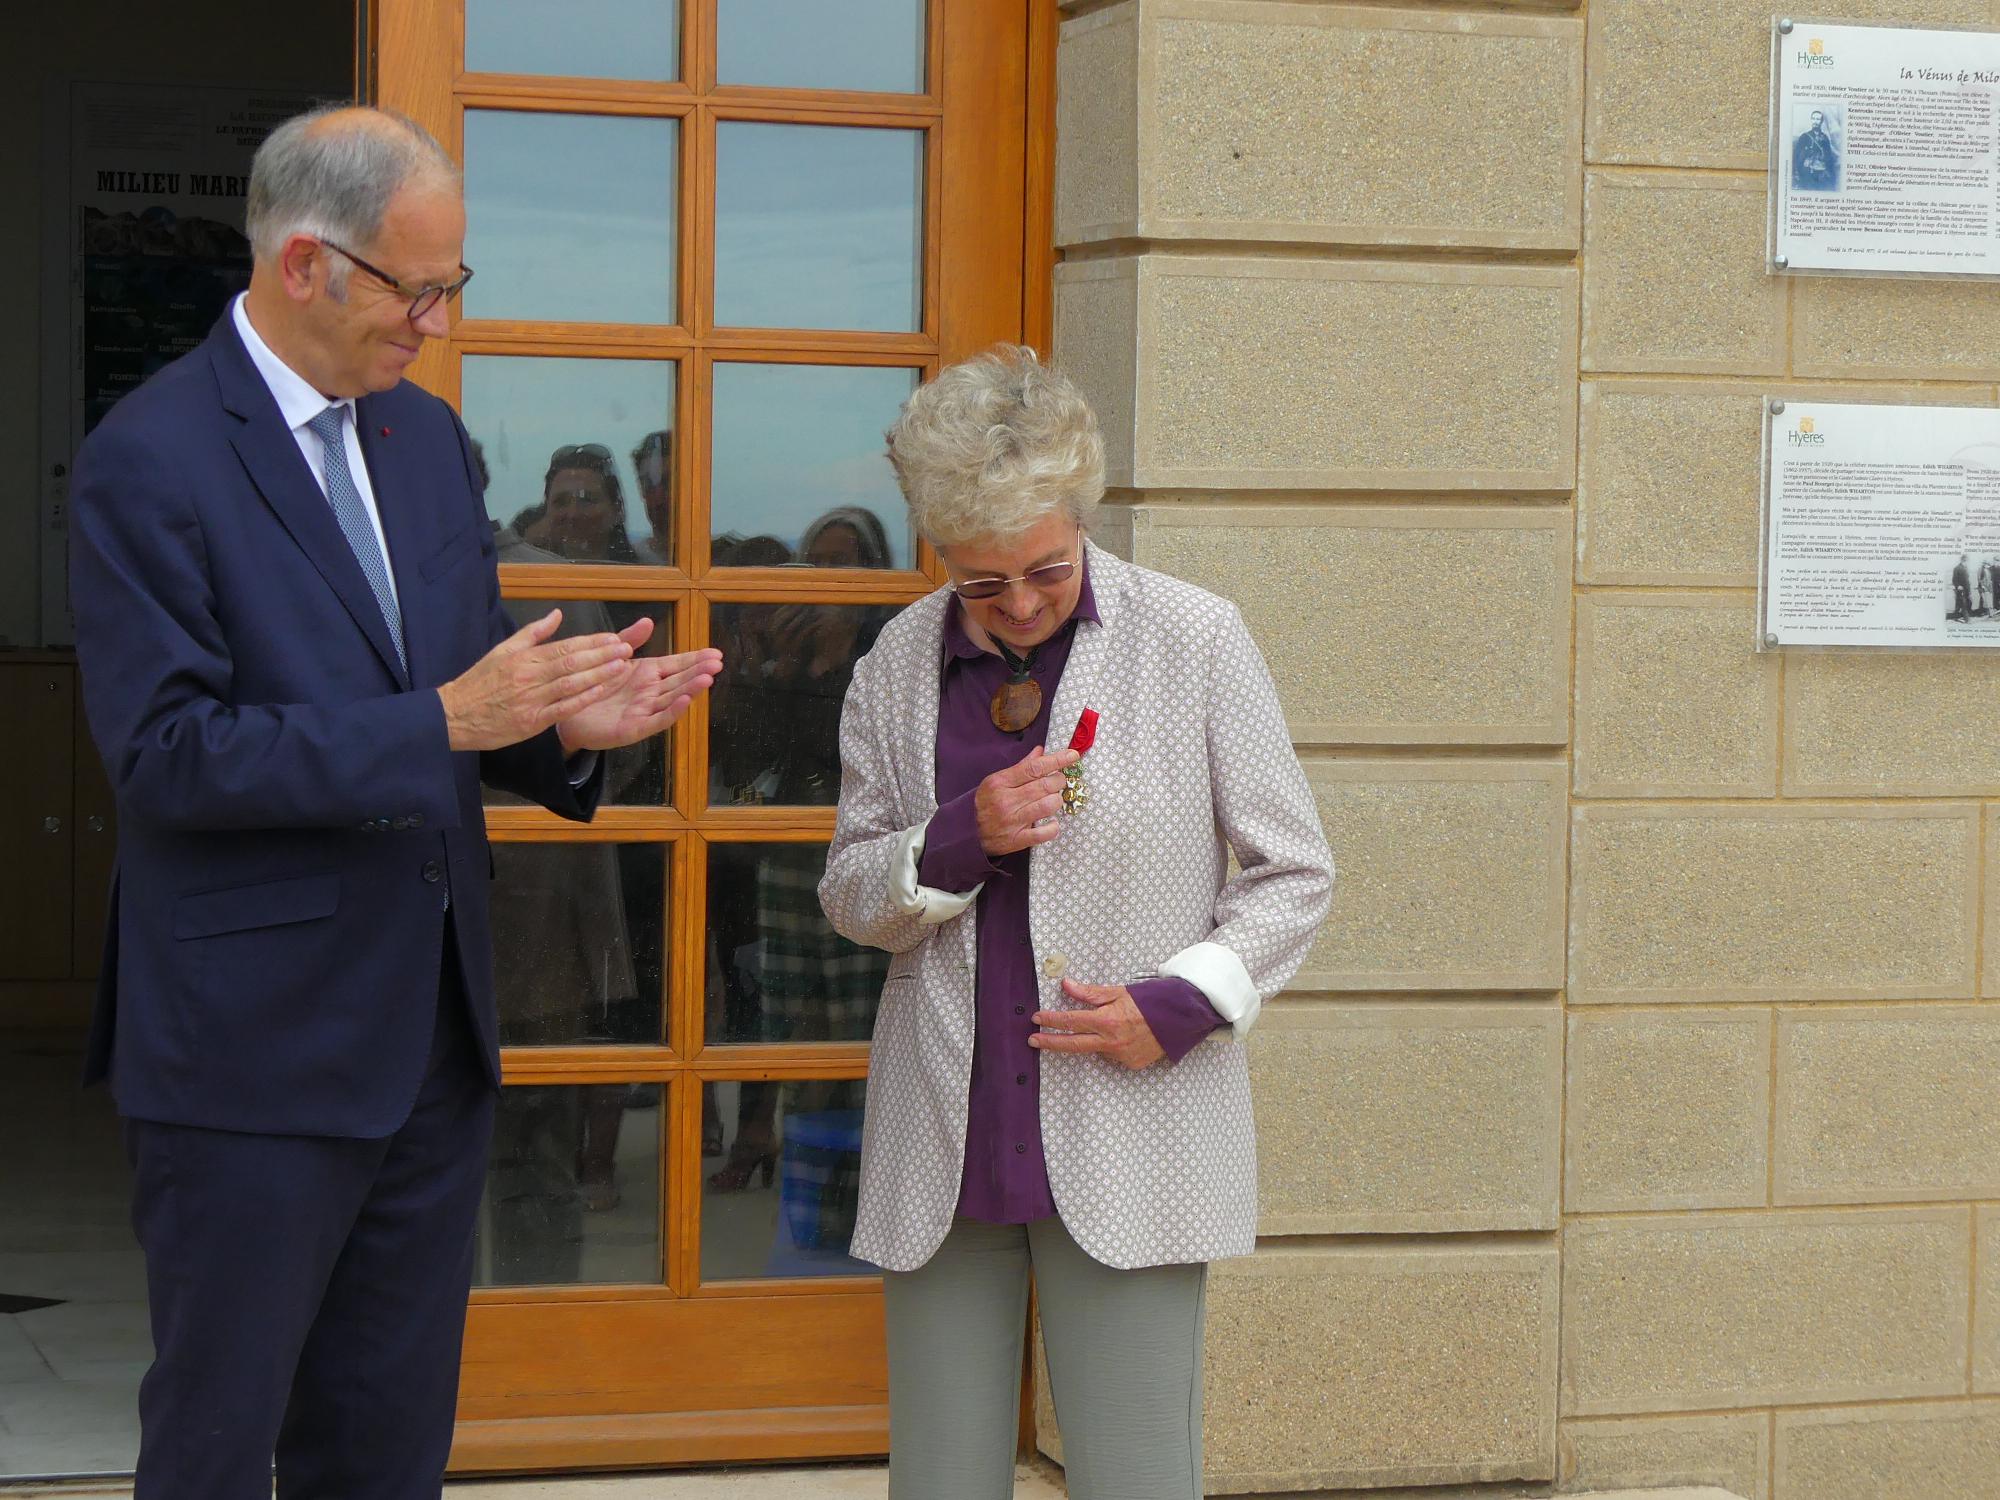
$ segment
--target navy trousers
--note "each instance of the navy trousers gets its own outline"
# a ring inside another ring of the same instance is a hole
[[[136,1120],[125,1121],[127,1150],[135,1172],[134,1226],[145,1255],[155,1358],[140,1393],[142,1436],[134,1500],[270,1500],[274,1458],[279,1500],[437,1500],[452,1435],[475,1223],[496,1101],[476,1050],[449,936],[429,1068],[409,1120],[386,1140],[240,1134]]]

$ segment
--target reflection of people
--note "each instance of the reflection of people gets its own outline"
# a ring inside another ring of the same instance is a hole
[[[1969,620],[1972,608],[1970,594],[1969,555],[1963,554],[1954,566],[1952,572],[1952,584],[1954,596],[1954,607],[1948,619],[1963,622]]]
[[[1816,109],[1811,112],[1809,127],[1795,137],[1793,145],[1793,164],[1792,185],[1795,190],[1825,192],[1838,190],[1840,174],[1840,157],[1836,146],[1826,127],[1825,111]]]
[[[856,671],[843,722],[841,802],[820,899],[841,934],[894,954],[874,1030],[855,1254],[886,1268],[893,1495],[1007,1492],[1029,1276],[1033,1270],[1072,1496],[1193,1500],[1201,1492],[1199,1382],[1204,1263],[1253,1249],[1257,1177],[1242,1034],[1301,961],[1330,901],[1331,860],[1269,676],[1236,610],[1223,600],[1090,547],[1081,534],[1103,491],[1102,439],[1081,394],[1024,350],[1004,350],[949,369],[910,399],[889,440],[914,527],[938,548],[954,582],[891,620]],[[1086,705],[1101,715],[1082,773],[1089,801],[1074,818],[1060,814],[1070,738]]]
[[[611,453],[601,444],[587,443],[562,447],[553,452],[544,482],[543,506],[547,521],[547,546],[568,561],[631,563],[639,560],[627,533],[623,490]]]
[[[79,652],[91,727],[116,786],[121,847],[90,1073],[110,1077],[125,1127],[158,1356],[142,1386],[138,1491],[157,1500],[245,1500],[279,1494],[435,1496],[452,1434],[473,1229],[499,1079],[481,780],[586,819],[600,796],[589,754],[662,732],[718,669],[713,653],[638,661],[651,627],[554,643],[554,612],[518,631],[500,607],[490,533],[463,430],[447,405],[400,379],[426,339],[448,333],[447,297],[462,283],[463,194],[457,169],[434,139],[398,115],[344,108],[287,122],[257,152],[249,192],[253,280],[200,348],[124,399],[87,440],[76,462],[72,563]]]
[[[656,565],[666,565],[672,562],[673,493],[672,433],[666,429],[648,433],[631,455],[639,486],[641,501],[650,529],[649,537],[637,545],[639,561]]]
[[[736,696],[717,708],[729,730],[729,784],[747,786],[743,801],[823,805],[834,801],[839,779],[838,720],[856,660],[870,648],[890,612],[885,606],[780,605],[731,614],[732,646],[744,653],[733,683]],[[823,868],[823,851],[814,845],[773,845],[760,851],[751,895],[761,962],[753,991],[745,976],[724,974],[724,982],[737,996],[754,999],[748,1018],[758,1039],[798,1041],[863,1040],[868,1034],[887,958],[838,937],[818,905],[815,890]],[[889,560],[886,533],[873,513],[852,507],[831,510],[811,523],[801,540],[800,555],[818,566],[880,568]],[[776,1088],[746,1084],[728,1162],[709,1178],[714,1191],[740,1191],[757,1171],[771,1172],[778,1144]],[[858,1159],[848,1151],[832,1153],[823,1167],[816,1223],[828,1240],[844,1243],[858,1186]],[[850,1085],[818,1087],[811,1110],[859,1109],[860,1100]],[[740,566],[747,543],[722,554]]]
[[[775,788],[771,773],[785,729],[771,715],[764,684],[775,665],[775,648],[769,627],[773,611],[769,605],[718,602],[711,607],[711,638],[736,667],[717,686],[711,706],[711,798],[747,805],[767,801]],[[719,538],[714,558],[716,567],[775,567],[792,561],[791,549],[773,537]]]
[[[802,536],[799,551],[803,560],[814,567],[865,568],[879,569],[890,566],[891,554],[886,532],[879,518],[868,510],[850,506],[831,510],[813,521]]]
[[[754,866],[755,972],[737,977],[756,998],[755,1033],[730,1039],[788,1042],[863,1041],[870,1033],[889,957],[878,949],[858,946],[837,934],[818,903],[815,889],[824,869],[825,850],[817,844],[773,844],[757,846]],[[781,1133],[776,1122],[780,1089],[776,1084],[743,1084],[736,1129],[725,1165],[708,1178],[712,1192],[740,1192],[760,1170],[767,1187],[774,1171]],[[844,1250],[854,1219],[859,1180],[858,1138],[844,1147],[822,1146],[814,1178],[814,1247]],[[861,1110],[861,1085],[848,1081],[822,1081],[787,1086],[787,1113],[824,1117],[830,1112]]]
[[[839,775],[838,731],[842,707],[857,661],[868,652],[893,610],[887,605],[780,605],[770,611],[770,659],[764,679],[765,706],[773,721],[786,727],[777,744],[770,802],[828,805],[835,800]],[[845,506],[826,513],[809,526],[801,540],[801,554],[814,565],[877,568],[887,566],[888,548],[885,531],[873,513]]]
[[[558,1045],[595,1041],[644,1041],[657,1031],[657,1007],[640,992],[620,866],[622,846],[598,843],[495,846],[488,900],[502,925],[502,961],[496,968],[496,1001],[503,1046]],[[580,1088],[581,1109],[573,1114],[559,1109],[519,1110],[503,1115],[496,1125],[495,1163],[524,1152],[517,1132],[530,1126],[571,1126],[569,1191],[589,1210],[616,1206],[615,1153],[622,1112],[623,1086]],[[601,600],[561,602],[563,619],[554,639],[610,631],[613,622]],[[562,560],[503,533],[495,534],[501,563],[548,563]],[[607,789],[616,800],[621,757],[641,753],[637,748],[605,755]],[[539,601],[508,600],[502,606],[522,623],[547,606]],[[562,1154],[526,1151],[538,1160]],[[498,1254],[506,1260],[514,1251],[503,1243]]]

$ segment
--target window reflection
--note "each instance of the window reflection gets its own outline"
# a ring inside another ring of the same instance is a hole
[[[480,272],[464,295],[464,313],[469,318],[668,324],[676,321],[678,122],[672,119],[473,109],[464,115],[466,260]]]
[[[712,1141],[723,1165],[707,1172],[703,1185],[701,1261],[704,1280],[872,1274],[875,1268],[848,1255],[858,1205],[863,1084],[862,1080],[807,1080],[778,1083],[724,1082],[706,1086],[720,1133]]]
[[[663,1267],[660,1225],[661,1084],[508,1087],[500,1093],[484,1196],[475,1230],[475,1286],[561,1285],[583,1283],[660,1283]]]
[[[599,1044],[656,1044],[660,1043],[664,963],[666,847],[660,844],[558,843],[499,843],[492,845],[493,873],[490,897],[495,943],[495,980],[502,1044],[509,1047]]]
[[[711,1044],[857,1042],[869,1040],[890,957],[885,951],[855,945],[835,932],[818,904],[817,887],[825,868],[826,845],[764,843],[709,846],[706,979],[707,1039]]]
[[[674,0],[564,0],[559,6],[547,0],[466,0],[464,11],[466,71],[665,81],[679,77],[679,8]]]
[[[860,1128],[864,1083],[858,1080],[706,1083],[703,1094],[703,1273],[708,1278],[861,1273],[872,1270],[846,1255],[858,1195]],[[890,956],[885,952],[852,944],[835,932],[818,904],[817,890],[828,852],[823,844],[713,844],[709,850],[705,1013],[710,1044],[856,1042],[870,1038]]]
[[[675,462],[673,423],[677,368],[671,361],[467,356],[462,365],[463,409],[490,516],[503,527],[501,561],[667,564],[672,561]]]
[[[840,777],[838,738],[840,711],[857,661],[871,649],[882,628],[902,606],[716,603],[711,606],[711,638],[729,665],[710,691],[710,803],[722,805],[831,805],[837,801]]]
[[[715,249],[715,320],[721,326],[910,332],[921,327],[924,136],[917,130],[724,121],[716,126]]]
[[[915,567],[915,550],[904,506],[883,448],[883,433],[916,386],[920,372],[909,368],[717,362],[713,369],[712,504],[712,561],[715,567],[782,564],[906,569]],[[762,548],[755,563],[746,559],[745,542],[777,543]]]
[[[843,0],[836,6],[824,0],[719,0],[717,37],[718,75],[722,84],[886,92],[922,92],[924,82],[924,0]]]
[[[596,443],[566,445],[553,451],[544,477],[541,500],[518,513],[507,523],[523,550],[533,549],[546,555],[537,559],[520,554],[509,561],[547,560],[586,563],[635,563],[640,560],[627,528],[627,503],[614,458],[606,446]]]

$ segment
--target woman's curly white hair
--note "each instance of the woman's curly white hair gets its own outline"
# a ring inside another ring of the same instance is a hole
[[[1098,423],[1083,395],[1069,379],[1042,363],[1031,348],[1003,345],[946,369],[911,395],[888,434],[889,454],[916,529],[937,547],[988,537],[1013,538],[1058,510],[1086,525],[1104,493],[1104,453]]]

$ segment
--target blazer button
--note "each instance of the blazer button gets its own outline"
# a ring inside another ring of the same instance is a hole
[[[391,827],[395,831],[406,831],[410,826],[409,820],[405,817],[399,816],[392,819]]]
[[[1045,957],[1042,966],[1044,974],[1049,978],[1059,979],[1066,974],[1068,961],[1065,955],[1060,952],[1052,952]]]
[[[423,815],[419,813],[408,815],[407,824],[410,829],[420,829],[424,823]]]
[[[440,865],[436,860],[426,861],[422,871],[423,879],[428,883],[437,883],[442,880],[443,873]]]
[[[378,818],[375,822],[376,831],[381,832],[386,832],[391,830],[392,826],[391,820],[387,818]]]

